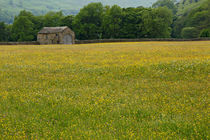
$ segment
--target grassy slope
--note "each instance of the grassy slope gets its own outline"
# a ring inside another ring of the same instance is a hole
[[[208,125],[209,119],[208,112],[209,98],[210,42],[144,42],[140,43],[129,43],[97,44],[65,46],[0,46],[0,139],[5,139],[18,138],[22,139],[35,138],[49,138],[53,139],[60,138],[87,139],[115,139],[136,138],[146,139],[150,138],[197,139],[205,139],[209,136]]]
[[[2,8],[6,8],[3,6],[7,6],[7,8],[15,7],[18,8],[24,8],[42,10],[46,9],[49,10],[57,10],[61,8],[62,9],[70,9],[79,10],[79,8],[81,8],[91,2],[102,2],[103,4],[112,5],[116,4],[121,6],[124,7],[128,7],[133,6],[131,7],[144,6],[150,6],[157,0],[132,0],[132,2],[131,2],[128,0],[120,0],[122,1],[116,0],[76,0],[78,1],[72,0],[44,0],[46,1],[40,0],[35,0],[37,1],[31,0],[10,0],[4,1],[6,0],[0,0],[1,6]]]
[[[1,9],[3,13],[8,13],[10,16],[7,17],[10,18],[11,15],[12,16],[16,15],[20,12],[18,11],[24,10],[24,9],[32,12],[37,15],[47,13],[45,12],[52,11],[60,11],[60,10],[64,11],[65,14],[72,14],[79,11],[79,9],[91,2],[101,2],[104,4],[111,5],[115,4],[119,5],[123,7],[128,7],[133,6],[131,7],[144,6],[151,6],[153,2],[157,1],[155,0],[132,0],[132,2],[131,2],[128,0],[120,0],[122,1],[116,0],[43,0],[0,0],[0,11]]]

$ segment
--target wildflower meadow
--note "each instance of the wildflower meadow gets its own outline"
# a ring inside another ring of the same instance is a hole
[[[0,46],[0,139],[111,139],[201,139],[205,140],[209,139],[209,128],[210,58],[210,41],[197,41],[189,42],[147,42],[115,43],[72,45],[48,45],[44,46],[28,45]]]

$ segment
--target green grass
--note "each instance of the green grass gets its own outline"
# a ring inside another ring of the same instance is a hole
[[[60,46],[0,46],[0,139],[111,139],[209,139],[209,103],[210,41],[202,42],[153,42],[131,43],[118,43]]]

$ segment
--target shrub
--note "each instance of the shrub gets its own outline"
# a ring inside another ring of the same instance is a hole
[[[184,29],[183,27],[181,34],[182,38],[197,38],[199,35],[199,31],[194,27],[185,27]]]
[[[200,37],[210,37],[210,28],[208,29],[203,29],[200,33]]]

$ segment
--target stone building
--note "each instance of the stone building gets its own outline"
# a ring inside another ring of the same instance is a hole
[[[71,29],[66,26],[64,27],[44,27],[39,33],[38,31],[37,41],[41,44],[74,44],[75,42],[75,34]]]

